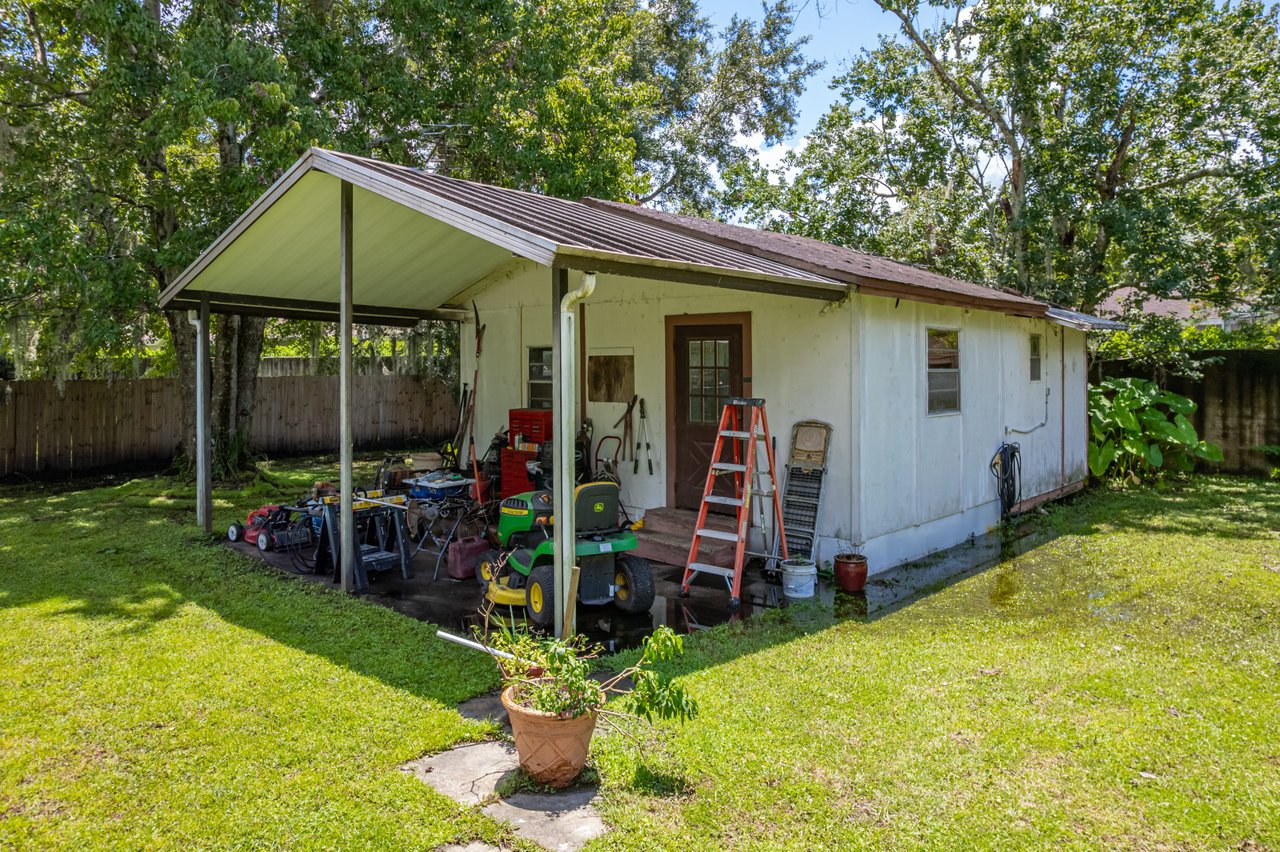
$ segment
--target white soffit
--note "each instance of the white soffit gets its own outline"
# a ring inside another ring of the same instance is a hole
[[[340,178],[312,169],[275,200],[250,227],[246,228],[182,289],[186,294],[219,293],[279,299],[337,302],[339,282],[339,232]],[[377,194],[355,187],[353,193],[353,301],[358,304],[390,308],[433,309],[509,261],[510,252]]]

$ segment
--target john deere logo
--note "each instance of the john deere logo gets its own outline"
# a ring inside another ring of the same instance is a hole
[[[595,503],[593,508],[594,512],[599,513],[604,512],[604,503],[602,502]]]

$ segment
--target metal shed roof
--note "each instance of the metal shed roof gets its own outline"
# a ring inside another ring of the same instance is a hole
[[[337,316],[338,210],[341,182],[354,185],[354,296],[356,321],[407,325],[431,317],[459,318],[457,311],[439,309],[476,282],[506,266],[513,254],[549,266],[830,299],[843,297],[849,285],[834,278],[570,201],[453,179],[361,157],[312,148],[160,295],[162,307],[194,307],[207,297],[212,310],[330,320]]]
[[[965,306],[981,307],[1003,312],[1042,316],[1048,306],[1044,303],[1024,296],[945,276],[914,266],[802,236],[763,230],[659,211],[634,205],[586,198],[587,203],[600,209],[658,223],[679,232],[698,235],[713,242],[808,269],[821,269],[823,273],[857,285],[859,292]]]
[[[764,231],[595,199],[572,201],[460,180],[353,155],[312,147],[160,295],[162,307],[191,308],[207,299],[213,311],[331,320],[338,315],[339,199],[342,182],[353,184],[354,321],[406,326],[428,318],[460,319],[465,315],[449,301],[510,263],[513,255],[547,266],[834,300],[850,291],[1035,317],[1048,317],[1048,304],[804,237]],[[1073,325],[1093,319],[1076,314]]]

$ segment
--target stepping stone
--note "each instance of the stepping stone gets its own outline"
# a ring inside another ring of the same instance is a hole
[[[607,829],[594,804],[598,793],[594,787],[579,787],[556,793],[517,793],[507,798],[493,801],[483,807],[483,813],[497,820],[509,823],[518,835],[536,842],[554,852],[575,852],[590,840],[605,833]],[[519,768],[518,758],[514,745],[507,742],[484,742],[464,745],[408,763],[401,768],[463,805],[475,806],[492,799],[503,780]],[[436,852],[481,852],[494,848],[482,843],[474,842],[466,845],[455,844],[443,847]]]
[[[465,718],[481,721],[497,721],[505,728],[509,729],[510,725],[507,712],[501,701],[501,690],[470,698],[458,705],[457,711]]]
[[[592,786],[553,794],[519,793],[486,806],[482,811],[488,816],[511,824],[520,836],[531,839],[553,852],[575,852],[590,840],[605,833],[608,829],[595,807],[596,791]]]
[[[465,805],[477,805],[494,794],[500,782],[519,765],[514,745],[506,742],[485,742],[465,745],[411,762],[401,768],[424,781],[443,794]]]

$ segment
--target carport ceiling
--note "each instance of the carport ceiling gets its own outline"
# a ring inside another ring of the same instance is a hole
[[[828,299],[841,298],[849,285],[816,273],[681,234],[580,203],[450,179],[409,168],[319,149],[310,149],[161,295],[162,307],[195,308],[206,298],[212,311],[332,320],[338,316],[340,253],[340,202],[342,181],[353,184],[353,303],[356,322],[408,325],[429,318],[461,319],[465,314],[448,301],[520,256],[541,265]]]

